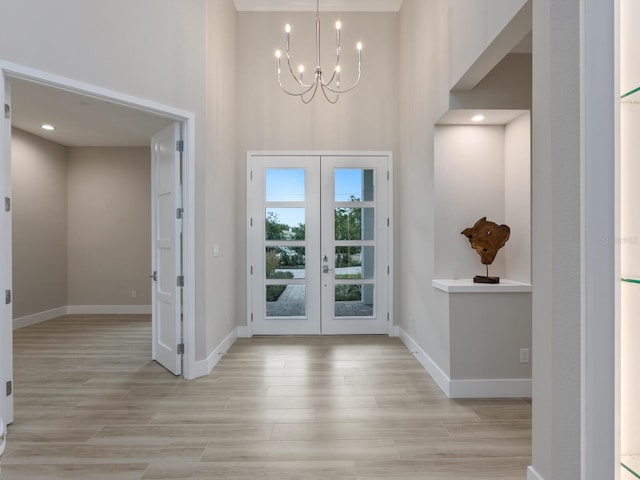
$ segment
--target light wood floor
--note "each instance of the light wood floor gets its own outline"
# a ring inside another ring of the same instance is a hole
[[[525,479],[530,459],[530,402],[526,400],[448,400],[399,340],[385,337],[269,337],[237,340],[209,377],[188,381],[177,378],[150,361],[150,321],[148,317],[102,317],[68,316],[15,331],[15,423],[9,427],[8,446],[2,460],[2,480],[20,479],[145,480],[158,479],[295,480],[346,480]]]

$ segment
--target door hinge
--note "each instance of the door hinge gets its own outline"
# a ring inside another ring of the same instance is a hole
[[[253,218],[250,218],[250,227],[254,226],[253,225]]]
[[[250,266],[250,274],[253,275],[253,266]]]
[[[12,393],[12,381],[7,381],[6,384],[6,396],[10,396]]]
[[[181,152],[185,151],[184,150],[184,142],[183,140],[180,140],[176,141],[176,151]]]
[[[251,169],[250,171],[250,180],[254,179],[253,178],[253,173]]]
[[[184,276],[180,275],[181,276],[177,276],[177,286],[180,287],[184,287]]]
[[[390,320],[390,314],[391,313],[387,312],[387,322],[391,321]]]
[[[4,202],[4,208],[5,212],[10,212],[11,210],[11,200],[9,197],[5,197]]]
[[[183,219],[184,217],[184,208],[177,208],[176,211],[176,218],[179,219]]]
[[[390,227],[390,218],[387,218],[387,226]]]
[[[177,345],[177,354],[179,355],[183,355],[184,353],[184,343],[181,343]]]
[[[387,171],[387,180],[390,180],[390,173],[391,172]]]
[[[387,269],[387,274],[390,275],[390,266],[388,266]]]
[[[6,305],[11,304],[12,300],[12,294],[11,290],[5,290],[5,303]]]
[[[254,319],[254,315],[255,314],[251,313],[251,323],[253,323]]]
[[[7,120],[11,119],[11,106],[8,104],[4,104],[4,116]]]

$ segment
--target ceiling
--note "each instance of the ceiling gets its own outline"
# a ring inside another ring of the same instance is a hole
[[[396,12],[400,10],[402,0],[320,0],[320,11],[343,12]],[[234,0],[237,11],[259,11],[263,12],[272,11],[316,11],[316,0]]]
[[[11,78],[12,126],[62,145],[67,146],[107,147],[111,146],[126,147],[150,146],[151,137],[175,120],[97,98],[16,78]],[[54,131],[46,131],[41,128],[42,123],[56,126]]]

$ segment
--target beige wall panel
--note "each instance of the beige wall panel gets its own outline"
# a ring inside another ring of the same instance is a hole
[[[12,218],[13,264],[13,317],[17,318],[65,306],[67,302],[67,202],[66,193],[67,179],[66,168],[67,148],[17,129],[12,129],[12,186],[13,208]]]
[[[236,12],[232,2],[210,1],[207,5],[207,83],[206,111],[208,128],[206,148],[210,157],[206,181],[206,199],[207,219],[205,249],[201,262],[206,266],[207,277],[206,308],[208,318],[206,335],[197,335],[196,341],[209,352],[213,351],[220,343],[245,317],[237,314],[236,291],[245,292],[246,278],[241,267],[247,254],[240,247],[238,237],[244,238],[245,232],[240,233],[236,228],[237,217],[244,217],[244,211],[236,199],[238,165],[244,165],[244,158],[236,156],[236,130],[237,126],[236,99]],[[218,246],[219,256],[213,257],[214,246]]]
[[[68,162],[68,276],[69,280],[68,305],[151,305],[151,293],[149,277],[151,268],[151,156],[149,148],[70,148]],[[132,291],[136,291],[136,298],[132,298]]]
[[[238,70],[238,113],[237,188],[238,270],[246,273],[246,153],[250,150],[335,150],[346,151],[369,150],[398,151],[398,102],[400,91],[398,81],[398,13],[321,13],[323,55],[322,60],[324,71],[331,71],[335,63],[335,21],[342,20],[342,83],[347,86],[357,70],[356,42],[363,41],[362,65],[363,71],[361,83],[352,91],[343,95],[336,105],[329,104],[319,92],[311,104],[305,105],[298,99],[287,95],[281,91],[277,83],[275,49],[284,50],[284,27],[288,22],[292,25],[291,47],[293,60],[296,66],[303,62],[310,73],[315,66],[315,26],[313,13],[257,13],[239,12],[238,17],[238,43],[237,48]],[[246,318],[246,275],[238,284],[237,310],[242,324]]]

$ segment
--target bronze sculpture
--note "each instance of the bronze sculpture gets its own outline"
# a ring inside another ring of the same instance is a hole
[[[468,238],[472,247],[481,257],[481,261],[486,267],[486,276],[474,276],[474,283],[499,283],[499,277],[490,277],[488,273],[488,267],[494,260],[498,250],[504,246],[510,235],[510,227],[506,225],[499,225],[491,221],[487,221],[486,216],[477,221],[473,227],[467,228],[460,233],[464,235]]]

